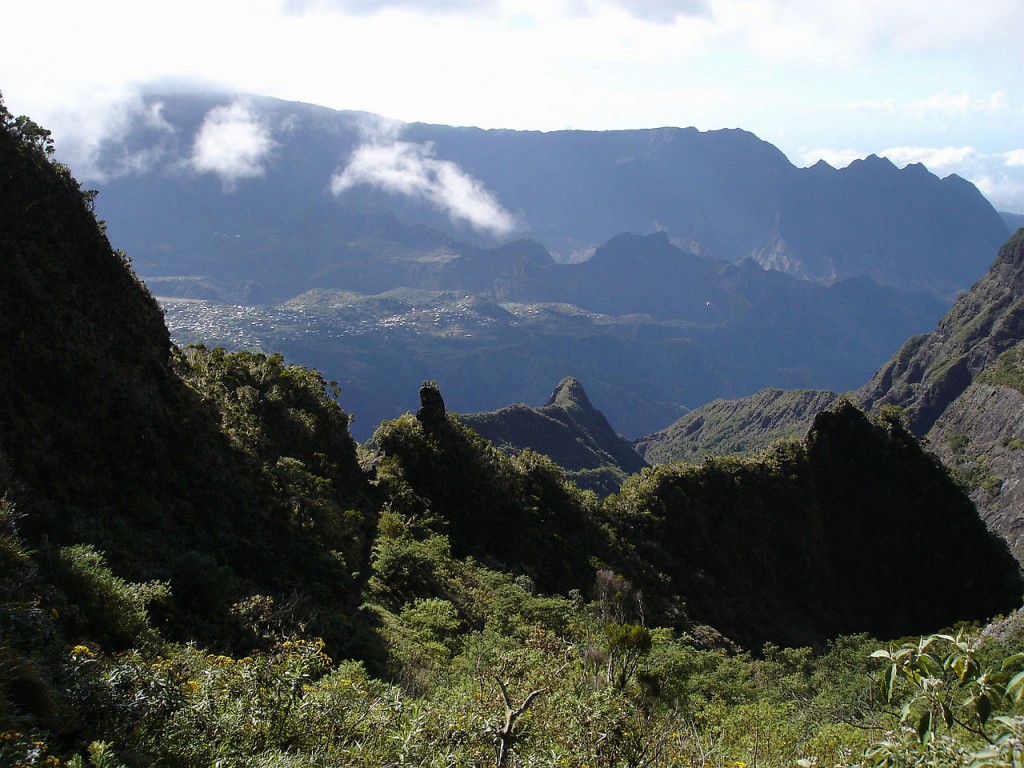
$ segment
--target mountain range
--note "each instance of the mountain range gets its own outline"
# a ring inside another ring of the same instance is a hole
[[[260,284],[276,302],[317,286],[376,293],[420,281],[422,272],[474,247],[524,237],[543,243],[558,261],[578,261],[618,233],[663,231],[684,250],[735,263],[749,257],[763,265],[822,282],[862,276],[906,290],[924,290],[948,299],[980,278],[990,256],[1009,234],[1006,224],[971,184],[956,176],[940,179],[918,164],[899,170],[890,161],[873,156],[838,170],[823,163],[798,169],[775,147],[742,130],[700,132],[694,128],[595,132],[580,131],[528,132],[398,123],[375,116],[255,97],[150,93],[117,135],[98,147],[90,165],[102,183],[98,208],[116,242],[131,254],[142,276],[203,275],[222,286],[226,298],[236,298],[250,281]]]
[[[92,157],[97,213],[162,304],[174,340],[279,351],[338,382],[358,440],[368,439],[378,421],[401,414],[421,380],[437,380],[457,412],[483,412],[516,402],[542,402],[553,383],[571,375],[584,382],[595,405],[630,440],[650,434],[713,399],[742,397],[768,387],[849,390],[865,381],[906,338],[931,329],[957,293],[973,284],[1008,233],[1006,224],[972,185],[956,177],[939,179],[918,165],[900,170],[884,159],[869,158],[844,169],[793,167],[777,149],[746,132],[664,128],[638,131],[536,133],[394,123],[375,116],[253,97],[151,93]]]
[[[542,402],[545,386],[568,375],[585,384],[586,428],[571,437],[574,451],[601,434],[604,448],[574,456],[545,437],[534,440],[585,484],[605,494],[638,467],[629,440],[649,463],[755,449],[780,436],[801,436],[820,410],[845,391],[869,409],[891,402],[907,409],[911,430],[925,438],[974,485],[977,504],[1009,531],[1013,467],[1015,433],[1003,430],[985,440],[938,420],[957,396],[992,384],[973,383],[1015,336],[1013,309],[984,349],[974,344],[1011,302],[983,293],[992,273],[941,318],[952,300],[976,281],[1017,219],[995,213],[970,183],[872,157],[843,169],[794,167],[774,147],[743,131],[518,132],[393,123],[376,116],[253,97],[151,93],[126,129],[92,158],[103,176],[96,209],[161,301],[174,339],[279,350],[339,381],[356,437],[369,440],[376,424],[409,408],[408,395],[424,379],[436,380],[467,421],[503,445],[531,445],[512,436],[509,416],[552,426],[544,409],[484,416],[508,403]],[[219,129],[250,137],[249,153],[211,150]],[[607,423],[625,435],[613,444],[624,453],[609,462]]]
[[[491,291],[472,292],[473,286],[443,290],[397,289],[373,296],[328,289],[309,291],[279,305],[241,308],[213,300],[160,298],[176,341],[262,348],[315,367],[342,385],[342,403],[355,415],[354,435],[367,440],[375,424],[409,409],[408,394],[423,380],[437,380],[456,412],[480,412],[515,402],[539,402],[548,395],[551,384],[570,374],[583,381],[593,402],[623,434],[635,439],[665,426],[686,412],[716,398],[743,396],[768,386],[843,389],[859,386],[908,336],[928,330],[943,309],[929,294],[908,295],[860,277],[825,286],[760,267],[749,258],[738,266],[686,254],[659,233],[646,236],[620,235],[598,249],[593,258],[581,264],[556,264],[525,240],[501,248],[491,267],[506,257],[520,277],[502,289],[517,296],[498,300]]]

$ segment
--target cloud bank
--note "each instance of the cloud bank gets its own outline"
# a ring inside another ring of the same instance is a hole
[[[467,174],[455,163],[435,157],[432,146],[401,141],[391,141],[390,143],[370,142],[359,147],[353,153],[344,169],[332,177],[331,190],[337,196],[358,185],[365,184],[427,202],[448,214],[451,219],[467,223],[476,230],[502,236],[509,234],[517,226],[514,217],[503,208],[492,193],[478,180]]]
[[[134,89],[116,89],[96,96],[87,109],[67,106],[58,111],[48,125],[60,139],[57,148],[58,158],[75,169],[76,176],[84,182],[100,182],[125,175],[150,171],[164,159],[176,130],[163,116],[163,103],[147,101]]]
[[[499,6],[498,0],[286,0],[285,7],[289,12],[303,13],[321,9],[357,15],[372,15],[391,9],[409,10],[429,15],[471,14],[496,10]]]
[[[657,24],[673,24],[681,17],[711,16],[711,0],[572,0],[569,7],[577,13],[586,16],[605,12],[610,8],[616,8],[634,18]]]
[[[275,145],[268,128],[262,124],[244,103],[237,102],[230,105],[216,107],[207,114],[195,137],[190,164],[193,169],[201,173],[214,173],[220,177],[226,189],[233,189],[239,180],[262,176],[265,171],[264,165]]]

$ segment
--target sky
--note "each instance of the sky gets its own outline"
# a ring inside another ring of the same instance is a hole
[[[1024,214],[1024,0],[611,0],[176,0],[172,3],[131,0],[50,0],[41,7],[19,2],[5,9],[0,26],[0,91],[10,112],[28,115],[52,131],[60,155],[81,176],[77,164],[100,137],[114,132],[125,105],[141,87],[221,89],[374,113],[399,121],[534,130],[693,127],[703,130],[742,128],[779,147],[797,167],[823,159],[838,168],[870,154],[884,155],[900,166],[920,161],[940,177],[956,173],[974,182],[998,210]]]

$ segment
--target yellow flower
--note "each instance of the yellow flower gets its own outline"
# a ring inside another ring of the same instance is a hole
[[[79,644],[73,647],[71,651],[71,656],[78,656],[93,657],[95,654],[88,646]]]

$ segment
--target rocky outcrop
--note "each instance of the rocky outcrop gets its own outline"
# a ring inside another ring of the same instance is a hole
[[[1008,386],[974,383],[944,411],[927,435],[928,446],[967,488],[980,514],[990,529],[1004,537],[1019,560],[1024,560],[1024,458],[1024,394]]]
[[[416,415],[417,420],[429,431],[434,430],[446,423],[446,407],[442,396],[435,382],[424,382],[420,389],[419,394],[421,406]]]

